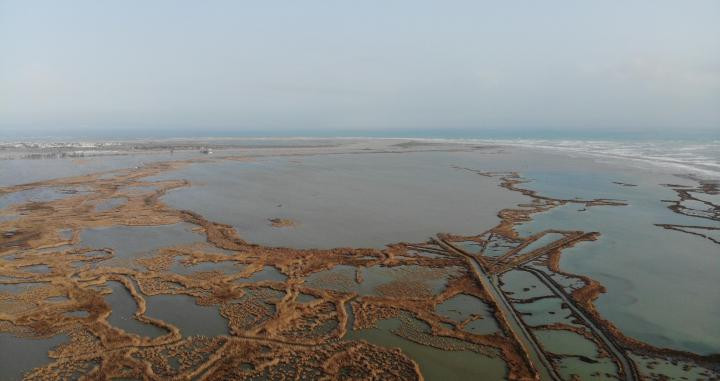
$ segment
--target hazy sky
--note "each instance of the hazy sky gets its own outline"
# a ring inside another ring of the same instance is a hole
[[[691,129],[720,130],[720,0],[477,1],[365,0],[241,1],[121,0],[113,1],[0,0],[0,131],[37,131],[151,129],[188,129],[274,131],[312,129],[345,131],[368,129],[623,129],[668,130]]]

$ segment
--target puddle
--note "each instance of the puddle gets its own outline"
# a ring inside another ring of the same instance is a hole
[[[158,190],[159,189],[155,186],[125,186],[118,188],[117,193],[145,193],[154,192]]]
[[[64,315],[71,317],[81,318],[85,318],[89,316],[89,314],[87,311],[77,310],[79,311],[75,311],[65,312]]]
[[[171,272],[183,275],[189,275],[198,272],[209,272],[216,271],[228,275],[237,273],[242,271],[246,266],[233,261],[203,262],[187,266],[177,261],[174,261],[169,271]]]
[[[34,273],[39,274],[46,274],[51,272],[51,268],[47,265],[43,264],[37,264],[39,265],[34,265],[19,267],[19,270],[22,271]]]
[[[447,258],[448,256],[444,254],[436,253],[428,251],[418,250],[408,249],[407,252],[411,255],[417,255],[422,257],[433,258]],[[367,257],[361,259],[367,259],[369,260],[376,259],[375,257]]]
[[[479,243],[474,241],[455,241],[457,242],[453,242],[453,244],[468,253],[473,254],[477,254],[481,253],[482,249],[482,244]]]
[[[251,283],[268,280],[270,281],[283,282],[287,280],[287,276],[283,274],[278,270],[274,267],[270,266],[264,266],[262,270],[252,274],[249,278],[239,278],[235,280],[235,282],[244,283]]]
[[[117,208],[121,206],[126,204],[127,199],[123,197],[114,197],[116,198],[111,198],[105,201],[100,202],[95,205],[95,210],[98,212],[102,212]]]
[[[297,303],[307,303],[312,302],[316,300],[318,300],[318,298],[314,296],[309,294],[299,293],[295,299]]]
[[[18,217],[17,215],[13,214],[8,214],[4,215],[0,215],[0,223],[5,222],[16,220]]]
[[[68,297],[64,296],[53,296],[45,299],[45,301],[52,303],[61,303],[66,302],[70,300]]]
[[[58,229],[58,234],[62,240],[69,240],[71,239],[73,234],[73,230],[71,229],[61,229],[59,231]]]
[[[17,294],[29,291],[37,288],[45,284],[41,282],[26,282],[24,283],[0,283],[0,292],[13,293]]]

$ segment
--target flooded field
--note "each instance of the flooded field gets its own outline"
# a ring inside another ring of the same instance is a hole
[[[45,169],[35,160],[0,160],[0,354],[0,380],[41,379],[225,380],[230,379],[525,379],[561,380],[716,379],[720,376],[720,292],[716,284],[720,271],[718,183],[704,179],[639,169],[519,148],[453,144],[400,146],[394,141],[365,143],[355,141],[314,147],[231,149],[223,155],[165,154],[106,157],[85,168],[71,159],[53,159]]]

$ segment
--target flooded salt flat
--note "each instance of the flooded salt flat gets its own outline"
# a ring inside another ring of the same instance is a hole
[[[96,204],[95,207],[96,211],[101,212],[112,210],[125,204],[127,200],[126,198],[119,197],[115,198],[112,198],[106,201],[101,202]]]
[[[0,195],[0,209],[4,209],[11,205],[17,205],[32,202],[43,202],[56,200],[71,196],[78,192],[84,191],[81,189],[45,187],[41,187],[22,191],[15,192],[3,195]]]
[[[6,186],[31,183],[38,181],[81,175],[120,169],[131,168],[153,162],[179,159],[199,156],[199,153],[180,153],[171,156],[168,152],[156,154],[137,154],[117,156],[102,156],[85,159],[44,159],[30,160],[26,159],[6,160],[0,160],[0,186]]]
[[[498,222],[497,210],[528,200],[523,196],[499,189],[493,179],[472,176],[450,169],[456,159],[451,153],[426,153],[316,156],[291,158],[260,159],[250,162],[227,162],[194,164],[186,168],[146,179],[189,179],[194,186],[173,191],[162,198],[170,205],[182,209],[188,208],[212,220],[233,225],[244,238],[263,245],[305,248],[357,247],[380,247],[393,242],[421,242],[439,232],[469,234],[491,228]],[[297,221],[296,227],[279,229],[268,224],[268,218],[287,218]]]
[[[694,183],[689,180],[663,174],[641,175],[629,170],[576,159],[571,165],[552,155],[506,153],[492,156],[461,152],[259,158],[255,160],[195,164],[145,180],[189,179],[192,186],[171,191],[161,199],[173,208],[193,210],[209,220],[231,224],[245,240],[263,245],[303,248],[376,247],[399,241],[422,242],[440,232],[478,234],[498,223],[497,211],[530,201],[528,197],[498,187],[498,179],[458,170],[452,166],[497,170],[518,170],[532,181],[519,186],[539,191],[541,195],[569,199],[609,198],[627,200],[628,206],[587,206],[571,203],[533,216],[534,220],[517,227],[523,237],[548,229],[598,231],[601,238],[562,251],[560,269],[594,278],[609,290],[596,301],[600,313],[627,334],[655,345],[703,353],[717,353],[720,334],[714,320],[720,313],[718,290],[713,285],[720,265],[716,246],[708,239],[655,226],[661,223],[696,225],[697,219],[672,212],[663,201],[677,198],[675,192],[659,183]],[[206,280],[242,273],[247,267],[230,260],[234,252],[213,247],[194,224],[182,223],[156,226],[119,226],[81,229],[78,247],[113,248],[116,257],[99,263],[103,266],[118,266],[145,272],[134,260],[156,255],[156,250],[172,246],[192,246],[195,250],[228,256],[184,264],[179,261],[193,257],[179,253],[162,272],[181,275],[196,282],[205,272]],[[399,300],[438,295],[446,289],[449,279],[464,272],[462,267],[435,268],[415,265],[357,267],[343,264],[315,272],[301,280],[304,287]],[[384,319],[375,328],[349,331],[345,339],[362,339],[388,348],[398,347],[418,363],[426,379],[475,377],[493,379],[501,378],[508,372],[498,354],[469,350],[445,350],[416,342],[432,338],[427,324],[415,322],[414,341],[396,333],[399,329],[407,334],[406,320]],[[501,287],[525,323],[532,327],[556,323],[578,326],[559,298],[535,274],[515,269],[500,275]],[[184,294],[145,295],[148,316],[179,326],[182,337],[230,335],[229,323],[218,304],[199,305],[197,297]],[[562,378],[609,379],[618,369],[608,358],[598,358],[595,344],[572,331],[536,330],[535,334],[549,352],[572,355],[554,360]],[[450,321],[465,324],[459,330],[480,336],[501,332],[487,305],[476,297],[460,293],[437,305],[433,312],[448,319],[441,326],[452,330]],[[167,331],[133,318],[138,306],[122,283],[112,280],[105,285],[113,291],[103,298],[112,306],[109,324],[140,336],[158,337]],[[297,282],[272,265],[261,263],[258,271],[246,277],[226,280],[227,284],[242,288],[257,282]],[[518,243],[498,240],[489,242],[483,251],[492,258],[501,255]],[[278,295],[261,306],[267,316],[252,321],[258,324],[279,312],[274,306],[286,293],[272,289]],[[519,251],[525,254],[563,237],[551,232]],[[50,276],[54,266],[30,264],[19,269],[34,276]],[[578,279],[549,274],[569,292],[578,288]],[[26,286],[37,290],[42,282],[17,285],[1,284],[0,291],[21,292]],[[334,319],[312,328],[321,337],[338,327]],[[267,221],[272,218],[295,219],[296,226],[276,228]],[[109,213],[125,200],[109,199],[95,207]],[[457,245],[471,253],[479,252],[484,244],[466,240]],[[296,302],[307,305],[317,301],[317,295],[299,294]],[[450,258],[445,254],[423,252],[417,255],[426,259]],[[88,316],[85,311],[71,311],[67,315],[80,320]],[[241,309],[249,306],[235,299],[228,304]],[[460,349],[469,344],[458,339],[444,338],[442,343],[458,340]],[[540,260],[527,266],[540,269]],[[70,229],[60,235],[69,240]],[[700,207],[699,201],[685,204]]]
[[[106,266],[121,265],[135,266],[135,259],[151,254],[154,250],[165,247],[195,243],[206,241],[204,236],[192,230],[194,226],[184,223],[179,224],[156,226],[117,226],[106,228],[93,228],[83,230],[80,235],[80,241],[77,246],[95,248],[113,248],[115,257],[102,263]]]
[[[307,284],[312,287],[323,288],[346,292],[353,292],[363,295],[386,295],[391,296],[395,293],[392,286],[401,283],[403,287],[409,284],[416,288],[416,292],[419,297],[423,291],[433,294],[437,294],[443,290],[449,276],[460,272],[460,268],[434,269],[412,265],[393,267],[374,266],[366,268],[357,268],[352,266],[340,265],[331,269],[312,274],[306,278]]]

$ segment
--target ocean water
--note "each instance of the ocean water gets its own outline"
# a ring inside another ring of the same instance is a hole
[[[641,141],[582,140],[526,140],[498,141],[498,143],[516,146],[536,148],[562,152],[569,154],[585,155],[599,159],[616,160],[624,161],[629,165],[644,167],[651,165],[668,169],[680,173],[690,173],[699,176],[712,179],[720,179],[720,139],[701,141],[665,140]]]
[[[452,143],[482,145],[498,145],[508,147],[517,147],[565,154],[571,157],[581,157],[592,158],[600,162],[605,161],[612,163],[620,162],[627,166],[646,169],[663,170],[678,174],[691,174],[707,179],[720,180],[720,130],[715,134],[709,136],[705,139],[615,139],[597,140],[557,138],[553,139],[501,138],[411,138],[415,140],[431,143]]]

